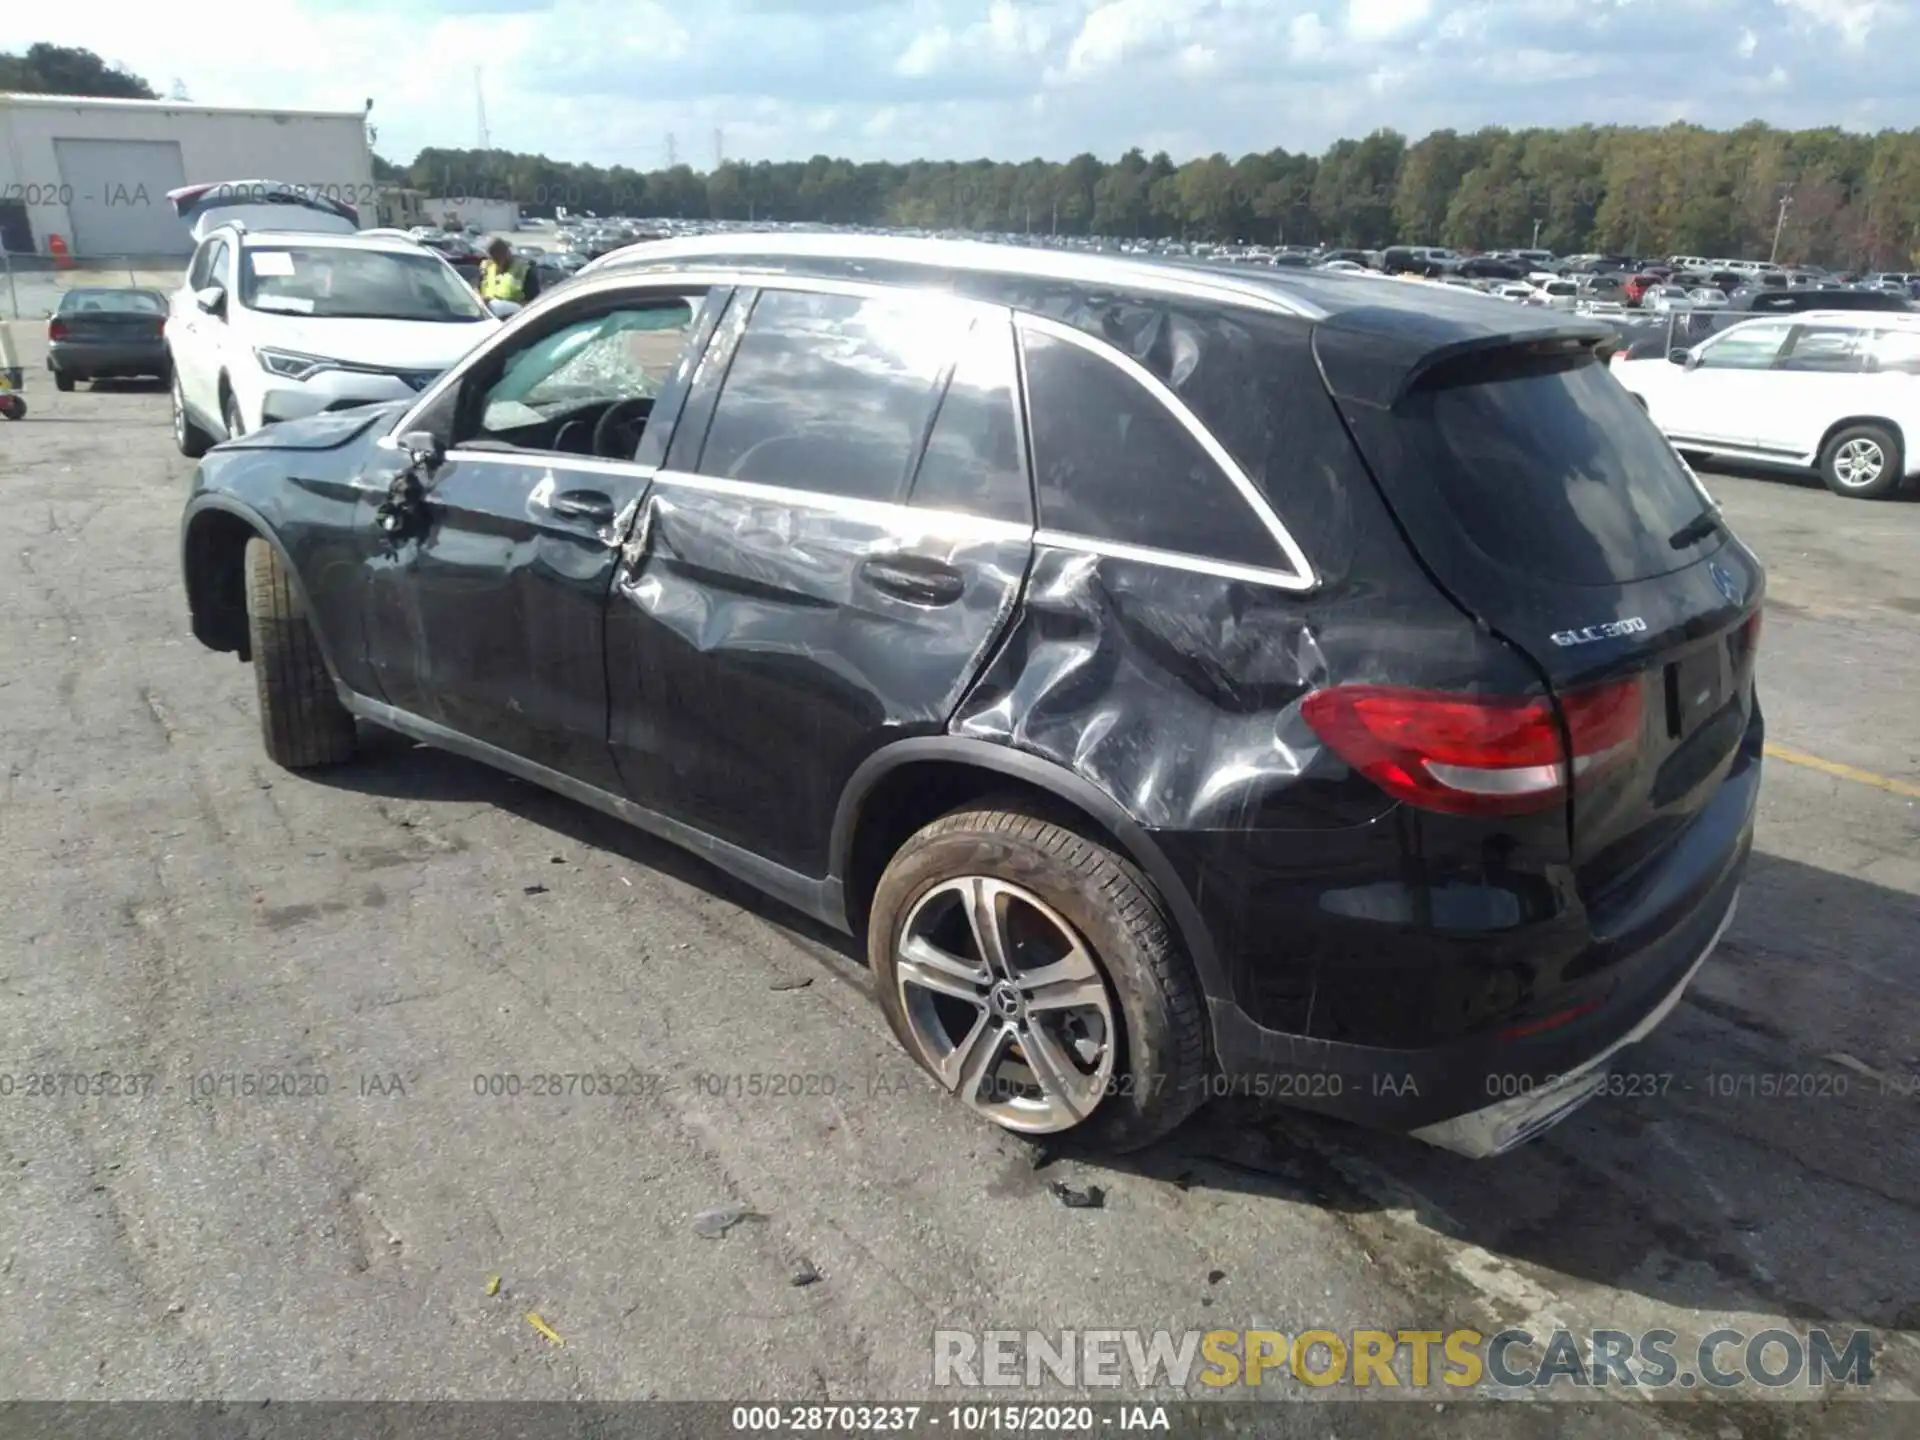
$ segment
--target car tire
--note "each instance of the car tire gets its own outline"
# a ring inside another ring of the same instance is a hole
[[[212,443],[210,436],[194,424],[185,407],[183,391],[176,370],[170,378],[173,435],[178,452],[189,459],[197,459],[203,456]]]
[[[891,859],[879,881],[868,917],[868,952],[889,1024],[908,1053],[942,1085],[992,1122],[1024,1136],[1062,1135],[1093,1149],[1122,1153],[1146,1146],[1177,1127],[1202,1101],[1209,1067],[1201,994],[1152,883],[1115,849],[1015,802],[967,807],[934,821],[913,835]],[[992,915],[1000,962],[985,964],[975,913]],[[1042,1070],[1064,1083],[1038,1084]]]
[[[1828,441],[1820,455],[1819,472],[1830,491],[1849,498],[1876,499],[1891,495],[1901,486],[1904,470],[1904,457],[1898,436],[1887,426],[1875,424],[1853,424],[1842,427]]]
[[[279,555],[267,541],[256,537],[246,542],[245,585],[248,628],[264,745],[270,759],[291,770],[341,763],[351,757],[355,743],[354,719],[341,703],[310,624]]]
[[[75,377],[66,371],[53,371],[53,377],[56,390],[64,393],[73,391],[75,387]]]

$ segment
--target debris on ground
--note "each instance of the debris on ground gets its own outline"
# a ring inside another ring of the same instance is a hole
[[[564,1346],[564,1340],[537,1312],[529,1311],[524,1316],[527,1323],[555,1346]]]
[[[565,857],[557,854],[550,857],[550,864],[560,865],[567,863]]]
[[[1083,1190],[1078,1190],[1062,1181],[1054,1181],[1048,1188],[1063,1207],[1071,1208],[1104,1209],[1105,1192],[1100,1186],[1092,1185]]]
[[[822,1277],[810,1260],[803,1259],[790,1280],[792,1286],[798,1288],[808,1286],[820,1281]]]
[[[809,987],[813,982],[811,977],[789,977],[774,980],[769,987],[772,991],[791,991],[803,989]]]
[[[1208,1285],[1216,1285],[1226,1278],[1224,1270],[1214,1269],[1209,1271],[1207,1281]]]
[[[523,893],[530,896],[539,895],[549,893],[548,888],[541,884],[534,884],[523,887]]]
[[[692,1229],[702,1238],[721,1238],[737,1225],[744,1222],[765,1220],[765,1216],[739,1205],[729,1205],[705,1210],[695,1215]]]
[[[1030,1168],[1034,1171],[1040,1171],[1051,1165],[1058,1157],[1058,1151],[1052,1146],[1043,1142],[1032,1145],[1029,1156]]]
[[[502,1276],[495,1274],[488,1277],[484,1293],[490,1297],[495,1296],[500,1292]]]
[[[1174,1177],[1172,1183],[1175,1188],[1183,1192],[1190,1190],[1195,1178],[1193,1170],[1183,1170]]]

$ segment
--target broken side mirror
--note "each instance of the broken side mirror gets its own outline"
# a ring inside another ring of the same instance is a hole
[[[1687,369],[1692,369],[1698,364],[1697,359],[1692,350],[1682,347],[1669,350],[1667,357],[1669,362]]]
[[[224,287],[213,283],[194,293],[195,302],[202,311],[210,315],[223,318],[226,311],[227,296]]]
[[[406,432],[399,437],[398,445],[413,464],[430,473],[443,463],[445,452],[442,444],[435,432],[424,430]]]

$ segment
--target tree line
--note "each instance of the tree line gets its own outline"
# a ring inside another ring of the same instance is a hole
[[[405,168],[380,162],[376,174],[441,195],[513,199],[526,213],[552,216],[557,207],[612,215],[804,222],[1084,236],[1369,247],[1411,242],[1478,250],[1537,246],[1555,251],[1748,257],[1878,268],[1920,267],[1920,130],[1860,134],[1835,128],[1789,131],[1756,122],[1723,132],[1695,126],[1439,130],[1413,142],[1391,129],[1337,142],[1319,156],[1278,149],[1232,159],[1220,153],[1179,163],[1132,149],[1110,164],[1086,153],[1063,162],[933,161],[860,163],[819,154],[806,162],[730,161],[702,174],[685,165],[648,171],[574,164],[498,150],[427,149]]]
[[[1564,254],[1586,251],[1765,258],[1856,267],[1920,268],[1920,131],[1781,130],[1755,122],[1724,132],[1696,126],[1438,130],[1414,142],[1390,128],[1335,143],[1320,155],[1276,149],[1232,159],[1220,153],[1179,163],[1133,149],[1110,163],[1086,153],[1067,160],[855,162],[820,154],[804,162],[727,162],[712,170],[605,168],[501,150],[425,149],[403,167],[374,156],[374,176],[443,196],[489,197],[516,202],[526,213],[551,216],[558,209],[639,216],[827,223],[1079,236],[1377,247],[1400,241],[1479,250],[1537,245]],[[22,55],[0,54],[0,89],[158,99],[147,81],[84,50],[35,43]]]

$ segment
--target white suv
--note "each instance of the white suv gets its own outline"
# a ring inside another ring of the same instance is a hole
[[[1611,372],[1636,396],[1677,449],[1760,463],[1817,469],[1831,490],[1848,497],[1877,498],[1894,493],[1908,476],[1920,475],[1920,315],[1866,311],[1808,311],[1736,324],[1691,348],[1634,360],[1616,353]]]
[[[172,363],[174,436],[181,453],[196,457],[218,438],[234,438],[266,424],[414,395],[501,324],[443,257],[403,237],[359,233],[356,212],[334,201],[253,182],[227,182],[174,192],[170,197],[199,242],[166,325]]]

